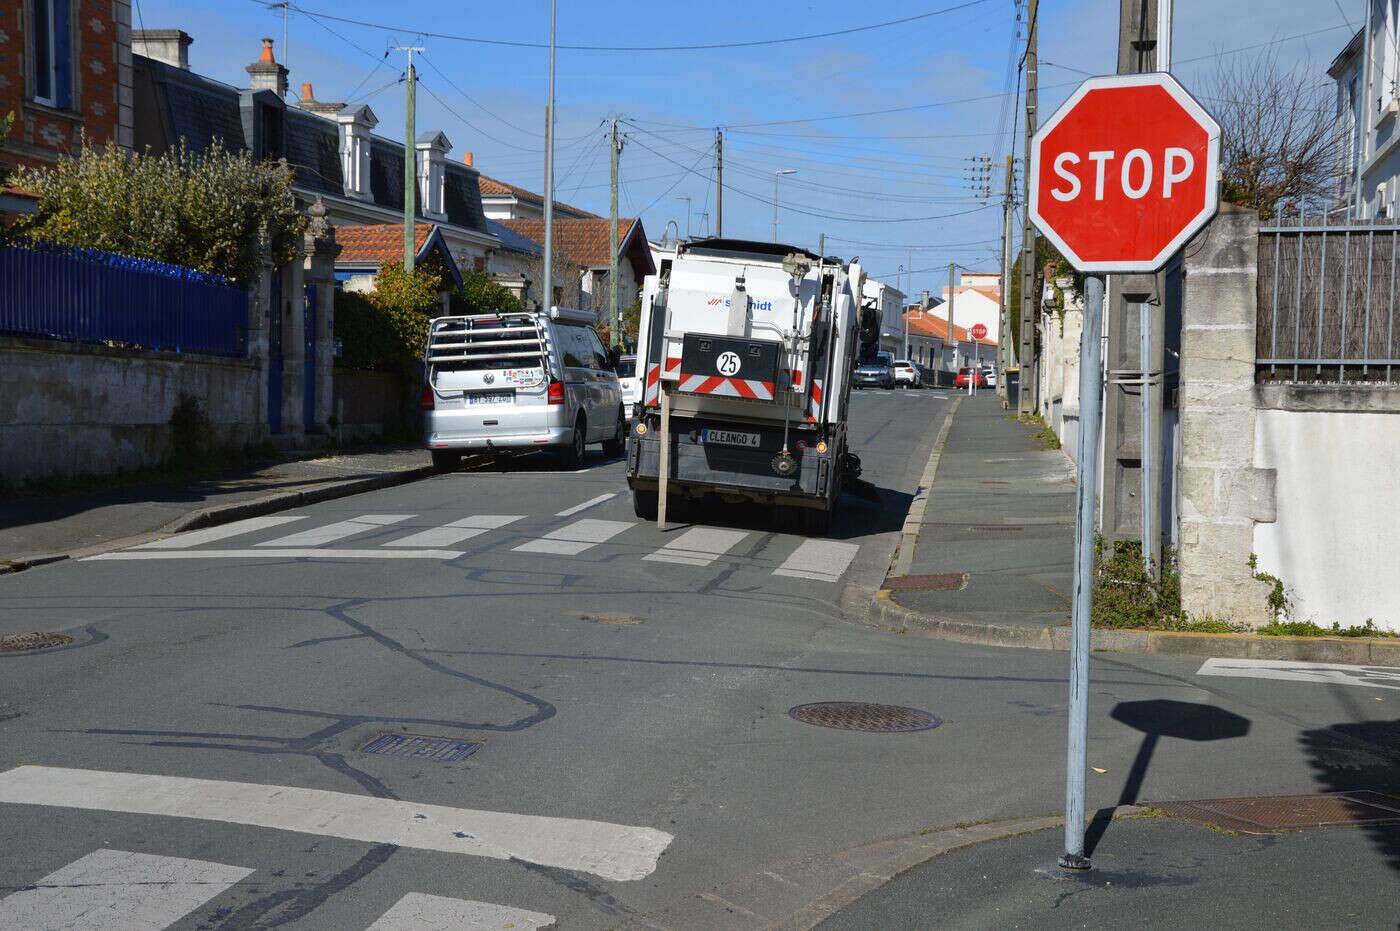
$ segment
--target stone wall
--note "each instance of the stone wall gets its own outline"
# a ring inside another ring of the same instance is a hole
[[[1190,615],[1258,625],[1272,621],[1266,599],[1271,586],[1255,579],[1249,565],[1257,523],[1275,521],[1275,470],[1255,467],[1256,406],[1255,397],[1258,223],[1255,212],[1223,204],[1219,214],[1186,248],[1181,347],[1180,434],[1181,458],[1177,485],[1183,606]]]
[[[183,393],[197,399],[212,423],[216,445],[237,447],[260,438],[264,421],[259,408],[263,370],[250,359],[129,350],[34,339],[0,338],[0,475],[12,483],[65,474],[107,473],[156,465],[171,452],[169,418]]]

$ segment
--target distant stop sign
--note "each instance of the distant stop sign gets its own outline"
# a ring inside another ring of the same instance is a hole
[[[1030,211],[1033,222],[1077,269],[1088,272],[1156,270],[1216,213],[1220,126],[1169,74],[1154,73],[1092,78],[1082,84],[1035,135],[1031,146]]]
[[[981,340],[985,338],[987,334],[987,328],[984,324],[978,323],[973,326],[971,330],[971,334],[975,340]]]

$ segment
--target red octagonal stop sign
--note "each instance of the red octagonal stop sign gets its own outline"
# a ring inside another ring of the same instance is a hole
[[[1155,73],[1092,78],[1082,84],[1043,126],[1031,142],[1030,211],[1033,222],[1077,269],[1088,272],[1154,271],[1160,266],[1216,213],[1220,126],[1168,73]]]

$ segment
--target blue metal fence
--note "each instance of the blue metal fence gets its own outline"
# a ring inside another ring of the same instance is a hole
[[[239,356],[247,354],[248,291],[226,279],[179,266],[88,249],[27,242],[0,246],[0,333],[82,342],[102,342],[142,348]]]

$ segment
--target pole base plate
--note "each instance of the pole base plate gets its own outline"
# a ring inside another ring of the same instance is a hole
[[[1061,856],[1057,861],[1059,866],[1064,869],[1078,871],[1085,871],[1091,869],[1091,863],[1090,859],[1082,855],[1066,853]]]

